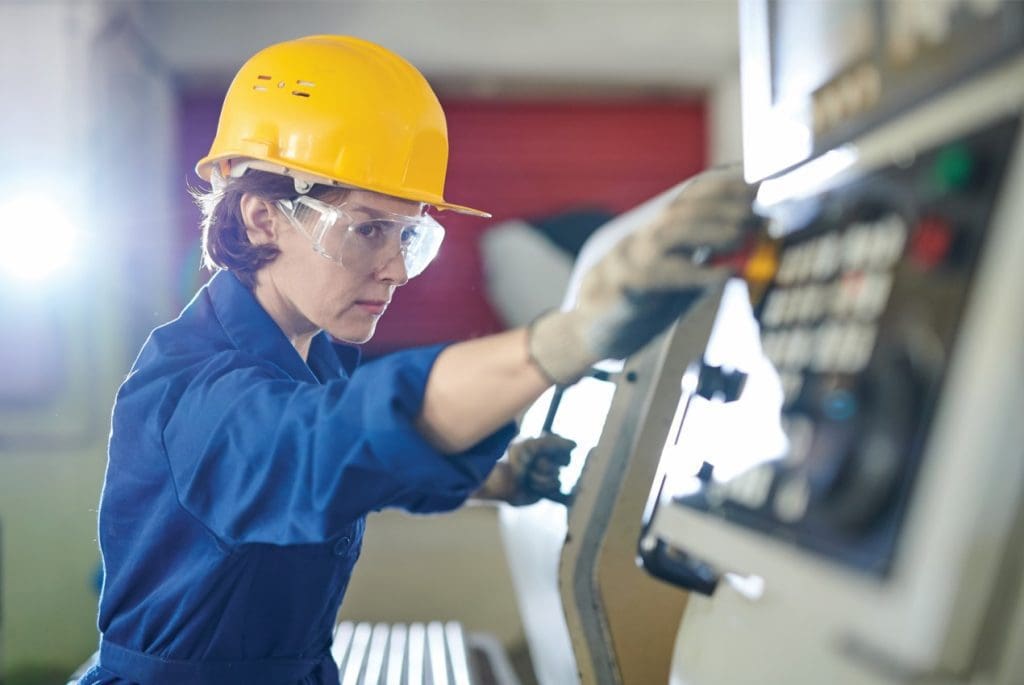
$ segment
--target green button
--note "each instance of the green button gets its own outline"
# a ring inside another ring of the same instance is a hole
[[[931,174],[932,180],[938,190],[945,191],[961,189],[967,187],[970,182],[974,169],[974,160],[967,146],[963,144],[953,144],[942,149],[937,156]]]

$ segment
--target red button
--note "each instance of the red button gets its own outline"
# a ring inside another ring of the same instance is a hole
[[[953,239],[953,230],[947,221],[938,217],[924,217],[918,223],[911,238],[910,251],[910,257],[913,262],[926,269],[934,268],[943,262],[948,256]]]

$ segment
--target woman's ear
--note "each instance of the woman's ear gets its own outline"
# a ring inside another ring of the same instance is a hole
[[[274,202],[267,199],[251,193],[244,193],[240,199],[239,210],[249,240],[253,245],[276,244],[277,240],[278,223],[279,215]]]

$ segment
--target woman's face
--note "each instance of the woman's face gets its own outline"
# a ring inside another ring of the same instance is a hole
[[[339,263],[317,252],[309,233],[310,220],[303,224],[308,229],[301,232],[280,208],[276,208],[276,242],[280,252],[277,258],[260,271],[257,289],[271,284],[286,321],[283,326],[289,335],[299,335],[324,330],[337,339],[361,344],[371,338],[396,289],[409,281],[397,238],[378,249],[379,256],[359,264],[355,260]],[[352,190],[343,196],[322,198],[324,202],[337,206],[364,208],[366,212],[356,211],[357,220],[379,211],[417,217],[424,207],[419,203],[361,190]],[[348,229],[348,221],[338,223],[330,234],[336,239]],[[328,241],[326,247],[333,250],[335,246]]]

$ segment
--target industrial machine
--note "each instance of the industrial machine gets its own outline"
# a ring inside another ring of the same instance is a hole
[[[965,2],[750,0],[741,3],[745,163],[750,180],[764,179],[758,199],[779,252],[777,273],[753,298],[740,280],[706,298],[672,330],[623,366],[586,380],[590,390],[564,391],[551,426],[578,412],[590,420],[563,421],[569,436],[592,435],[564,523],[549,505],[506,514],[506,533],[538,676],[542,683],[850,683],[1024,683],[1024,497],[1024,312],[1016,294],[1024,289],[1024,151],[1019,130],[1024,100],[1024,3],[988,1]],[[550,538],[528,551],[518,529],[527,524],[546,527]],[[640,224],[661,199],[619,219],[622,232]]]

